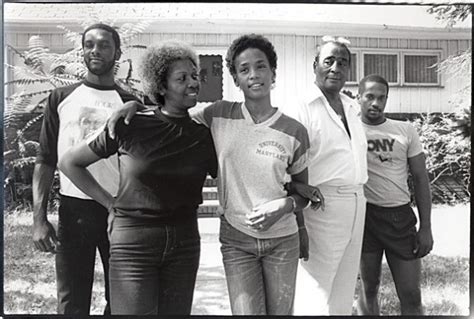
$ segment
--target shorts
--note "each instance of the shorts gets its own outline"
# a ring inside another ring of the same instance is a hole
[[[396,207],[383,207],[367,203],[366,216],[362,252],[365,253],[373,253],[386,251],[391,253],[404,260],[412,260],[417,258],[413,251],[415,247],[416,235],[417,231],[416,229],[417,219],[412,209],[409,204]]]

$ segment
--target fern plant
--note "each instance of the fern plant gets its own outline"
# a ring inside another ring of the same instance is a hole
[[[23,52],[9,45],[5,46],[20,63],[10,64],[5,64],[6,70],[11,71],[13,79],[4,83],[6,92],[14,92],[5,98],[4,117],[5,138],[4,143],[4,149],[5,185],[9,183],[22,184],[18,187],[31,187],[31,174],[23,174],[25,170],[30,170],[34,163],[36,153],[24,152],[25,145],[37,145],[31,140],[37,140],[42,116],[42,110],[45,106],[49,95],[54,89],[75,83],[84,79],[87,73],[87,69],[83,62],[82,40],[82,33],[73,31],[65,26],[57,26],[64,32],[63,36],[72,44],[71,49],[63,53],[54,53],[49,50],[40,36],[32,36],[29,40],[28,49]],[[126,23],[116,28],[121,38],[123,57],[132,49],[146,49],[145,45],[131,44],[149,25],[149,20],[136,23]],[[145,95],[139,88],[140,81],[134,78],[132,60],[126,58],[117,62],[115,66],[115,72],[117,76],[119,68],[126,68],[126,77],[116,77],[117,84],[127,91],[141,98]],[[114,26],[114,21],[106,21],[94,13],[90,20],[77,22],[83,30],[92,24],[101,22]],[[22,179],[21,176],[29,176]],[[15,194],[11,194],[14,199]]]
[[[13,65],[6,64],[6,68],[12,70],[14,79],[5,83],[5,87],[14,86],[15,93],[5,98],[5,126],[8,127],[14,119],[15,114],[26,112],[37,112],[43,108],[49,95],[53,89],[75,83],[85,78],[87,70],[83,62],[83,56],[81,40],[81,33],[72,31],[64,26],[57,26],[64,31],[64,37],[72,43],[73,47],[68,51],[62,54],[50,52],[40,36],[32,36],[29,40],[28,50],[21,52],[8,44],[6,48],[20,58],[21,64]],[[145,30],[149,24],[148,20],[136,23],[126,23],[117,29],[123,44],[121,50],[125,53],[132,48],[145,49],[146,45],[135,45],[131,44],[136,37]],[[119,61],[115,67],[116,73],[123,64],[128,68],[127,76],[123,78],[117,78],[117,83],[125,89],[139,96],[143,96],[143,92],[135,87],[141,82],[133,77],[133,67],[131,58]],[[87,21],[91,23],[82,22],[81,25],[84,29],[94,22]]]

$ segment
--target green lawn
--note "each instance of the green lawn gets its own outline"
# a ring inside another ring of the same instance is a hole
[[[54,261],[53,255],[39,252],[34,249],[31,238],[31,225],[32,217],[30,211],[17,211],[13,212],[5,212],[4,219],[4,310],[5,314],[54,314],[56,310],[56,299]],[[444,256],[433,254],[423,259],[422,291],[426,315],[469,315],[469,259],[464,252],[461,256],[447,255],[443,252],[450,250],[443,246],[456,245],[445,240],[464,240],[467,234],[459,235],[460,229],[467,229],[469,233],[469,224],[459,218],[459,211],[469,211],[469,206],[441,207],[433,210],[433,223],[439,219],[438,224],[434,229],[435,245]],[[212,281],[201,280],[196,289],[201,291],[196,293],[195,304],[192,313],[201,314],[224,314],[229,313],[224,281],[221,267],[213,267],[212,272]],[[388,267],[385,262],[383,266],[380,299],[381,311],[383,315],[399,315],[399,304]],[[94,288],[91,314],[101,314],[104,306],[101,267],[96,267],[96,280]],[[223,292],[213,291],[214,296],[223,300],[207,300],[206,307],[200,302],[196,300],[199,296],[209,292],[209,284],[213,284]],[[208,243],[217,242],[217,235],[205,235],[202,240]],[[443,236],[437,227],[447,227],[457,227],[456,229],[442,229],[454,236]],[[205,267],[201,267],[200,272],[201,276],[211,276],[206,272],[212,271]],[[50,219],[55,222],[58,216],[52,215]],[[469,247],[469,242],[462,244]],[[454,221],[451,226],[448,221]],[[220,256],[217,252],[214,256]]]

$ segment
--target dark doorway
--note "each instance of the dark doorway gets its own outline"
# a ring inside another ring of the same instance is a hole
[[[199,55],[200,62],[200,66],[201,70],[200,73],[201,87],[198,99],[199,102],[211,102],[222,99],[223,96],[222,91],[223,80],[222,73],[222,57],[219,55]]]

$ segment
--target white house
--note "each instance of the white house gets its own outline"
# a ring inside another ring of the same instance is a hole
[[[52,52],[63,52],[72,47],[57,25],[64,25],[73,30],[80,30],[79,21],[99,18],[117,26],[127,22],[150,21],[149,28],[134,42],[147,45],[171,38],[182,39],[192,44],[201,56],[203,87],[201,101],[210,101],[218,98],[242,100],[241,94],[234,84],[225,65],[225,53],[232,40],[243,33],[261,33],[268,37],[275,46],[278,56],[277,80],[272,99],[274,105],[293,103],[296,97],[312,89],[314,80],[312,65],[316,46],[324,35],[342,36],[351,41],[352,61],[350,78],[345,88],[356,95],[358,81],[366,74],[379,73],[390,81],[390,96],[386,111],[394,113],[449,112],[453,107],[449,102],[460,88],[471,77],[450,79],[445,74],[439,74],[432,65],[450,56],[471,49],[472,45],[471,25],[459,28],[446,28],[426,12],[426,6],[319,4],[276,4],[192,3],[79,3],[71,4],[51,3],[45,4],[21,3],[5,3],[4,8],[4,43],[21,50],[27,49],[29,38],[34,35],[40,35]],[[128,52],[136,66],[141,50]],[[14,63],[12,55],[5,51],[6,63]],[[11,74],[5,74],[8,81]]]

